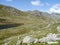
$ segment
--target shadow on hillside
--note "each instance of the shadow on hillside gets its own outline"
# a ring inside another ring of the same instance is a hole
[[[15,27],[19,26],[24,25],[23,23],[21,24],[12,24],[0,25],[0,29],[6,29]]]
[[[0,17],[0,22],[3,22],[7,20],[5,19],[1,19]]]

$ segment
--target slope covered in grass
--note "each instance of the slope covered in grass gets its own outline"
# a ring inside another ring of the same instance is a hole
[[[49,18],[50,15],[42,12],[42,14],[40,14],[41,12],[38,12],[38,11],[37,12],[35,11],[35,12],[32,12],[32,15],[31,12],[30,13],[28,12],[21,11],[17,9],[16,8],[10,7],[9,6],[0,5],[0,27],[2,27],[2,24],[4,26],[4,25],[9,25],[8,27],[12,24],[12,26],[15,26],[15,27],[11,27],[11,28],[0,29],[0,43],[4,43],[3,40],[7,39],[8,38],[15,36],[16,37],[17,35],[21,35],[22,36],[22,39],[24,36],[26,36],[26,35],[33,35],[33,37],[36,37],[36,38],[41,38],[47,35],[48,33],[58,33],[58,32],[56,28],[59,25],[60,25],[60,23],[59,23],[60,21],[58,20],[55,21],[55,17],[54,20],[53,19]],[[12,45],[12,44],[15,45],[16,44],[16,41],[17,39],[16,40],[13,38],[13,42],[11,42],[11,44],[8,45]],[[41,45],[38,43],[38,45]],[[37,44],[34,44],[34,45],[37,45]],[[48,17],[47,19],[46,17]],[[42,45],[44,45],[43,43]],[[16,26],[19,25],[19,26]],[[42,14],[44,14],[42,15]],[[38,15],[40,15],[38,16]],[[48,15],[48,16],[47,16]]]

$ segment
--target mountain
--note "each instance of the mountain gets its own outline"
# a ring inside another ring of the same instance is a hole
[[[47,34],[51,33],[55,33],[55,34],[59,33],[57,29],[57,28],[60,24],[60,14],[55,14],[57,13],[50,14],[46,12],[42,12],[37,10],[31,11],[22,11],[17,9],[13,7],[2,5],[0,5],[0,45],[5,44],[5,43],[6,42],[10,42],[11,41],[11,44],[9,43],[9,45],[11,45],[15,45],[15,44],[17,40],[18,36],[21,36],[21,41],[25,36],[30,35],[28,36],[32,35],[32,37],[40,39],[39,38],[45,37]],[[35,45],[39,45],[41,44],[37,44]],[[10,40],[11,38],[12,40]],[[43,43],[42,42],[42,44],[43,44]],[[5,42],[4,42],[4,41],[5,41]]]
[[[46,12],[43,12],[36,10],[32,11],[26,11],[31,14],[39,17],[43,19],[46,19],[47,21],[47,19],[55,21],[58,20],[60,20],[60,14],[54,13],[50,14]]]

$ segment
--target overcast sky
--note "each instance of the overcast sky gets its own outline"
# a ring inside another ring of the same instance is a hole
[[[0,0],[0,4],[11,6],[17,8],[17,9],[26,11],[27,10],[39,10],[40,11],[52,13],[53,12],[60,13],[60,0]]]

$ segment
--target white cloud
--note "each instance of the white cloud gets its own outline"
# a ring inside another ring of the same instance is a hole
[[[52,6],[48,11],[50,13],[59,13],[60,15],[60,4],[56,4]]]
[[[12,0],[5,0],[8,1],[14,1]]]
[[[43,6],[45,4],[42,4],[40,0],[33,0],[35,1],[31,1],[31,4],[34,6]]]

